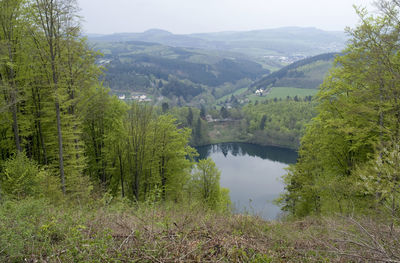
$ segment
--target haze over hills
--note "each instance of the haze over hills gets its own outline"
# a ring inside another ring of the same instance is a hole
[[[326,31],[314,28],[288,27],[281,28],[260,30],[236,32],[224,32],[193,34],[181,35],[158,29],[153,29],[140,33],[117,33],[109,35],[88,34],[89,41],[100,42],[142,41],[148,42],[152,42],[175,47],[180,47],[210,49],[239,52],[253,57],[274,56],[309,56],[323,53],[340,51],[344,48],[347,37],[344,32],[336,31]]]

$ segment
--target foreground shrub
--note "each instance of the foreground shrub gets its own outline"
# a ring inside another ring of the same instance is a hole
[[[58,186],[59,186],[58,178],[49,174],[49,172],[39,167],[36,162],[30,159],[23,153],[19,153],[4,162],[2,171],[0,174],[0,192],[7,197],[13,199],[22,199],[30,196],[37,197],[47,197],[53,200],[57,200],[61,199],[61,192]]]

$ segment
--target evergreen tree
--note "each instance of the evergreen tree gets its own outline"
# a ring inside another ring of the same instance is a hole
[[[200,117],[203,119],[205,119],[206,115],[206,110],[204,106],[205,105],[201,105],[200,113]]]
[[[261,121],[260,122],[260,130],[264,130],[267,119],[267,116],[264,114],[262,117]]]
[[[229,117],[229,113],[227,109],[223,106],[222,108],[221,106],[220,113],[221,117],[224,119],[228,118]]]
[[[189,107],[188,111],[187,120],[188,126],[191,127],[193,126],[193,112],[191,107]]]

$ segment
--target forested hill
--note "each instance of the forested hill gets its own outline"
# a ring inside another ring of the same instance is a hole
[[[158,97],[162,95],[169,98],[180,97],[187,102],[202,93],[211,93],[212,89],[228,83],[233,87],[239,80],[244,80],[248,83],[270,72],[261,65],[249,59],[243,54],[187,48],[172,47],[158,44],[138,41],[128,41],[124,42],[116,42],[98,43],[94,46],[104,53],[104,57],[100,59],[99,63],[106,67],[104,78],[105,82],[115,93],[128,95],[135,92],[143,92]]]
[[[261,79],[253,84],[253,87],[260,88],[265,88],[270,86],[275,87],[280,87],[311,88],[317,88],[323,81],[329,71],[333,65],[334,58],[340,53],[327,53],[307,58],[293,63]]]
[[[306,56],[314,55],[327,52],[338,51],[344,48],[346,39],[344,32],[330,31],[325,31],[314,28],[288,27],[283,28],[236,32],[224,32],[195,34],[181,35],[173,34],[167,31],[156,29],[149,30],[142,33],[121,33],[109,35],[88,35],[90,41],[101,42],[140,41],[153,42],[171,46],[231,51],[243,53],[255,57],[259,57],[271,55],[282,56],[292,56],[300,54]]]
[[[330,53],[312,58],[308,57],[327,52],[338,52],[343,48],[346,38],[344,32],[332,32],[311,28],[288,27],[275,29],[235,32],[229,32],[177,35],[164,30],[154,29],[139,33],[124,33],[108,35],[88,35],[89,41],[93,47],[105,55],[99,62],[106,68],[104,80],[114,93],[129,98],[144,94],[150,98],[156,103],[166,98],[173,105],[190,105],[200,107],[200,101],[204,104],[214,104],[216,100],[250,87],[265,88],[273,83],[275,87],[314,88],[318,87],[331,66],[334,54]],[[290,67],[281,68],[294,62]],[[278,72],[268,76],[273,70]],[[302,62],[295,62],[305,58]]]

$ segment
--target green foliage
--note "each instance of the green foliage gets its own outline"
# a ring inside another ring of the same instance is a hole
[[[28,159],[24,153],[19,153],[4,162],[0,180],[0,192],[7,197],[5,198],[18,199],[22,199],[28,197],[44,197],[56,200],[61,198],[61,194],[58,180],[53,176],[49,174],[49,172],[39,168],[35,161]]]
[[[47,202],[41,199],[27,199],[19,202],[9,201],[2,204],[0,208],[0,245],[2,249],[0,252],[0,260],[3,262],[20,262],[25,260],[29,254],[33,261],[38,259],[52,261],[56,259],[65,262],[86,262],[101,259],[111,262],[114,255],[109,255],[109,250],[112,245],[112,238],[107,229],[103,229],[90,236],[86,235],[89,226],[88,221],[95,219],[87,211],[74,209],[69,207],[54,207]]]
[[[192,194],[200,200],[208,207],[215,210],[225,211],[229,211],[231,206],[229,195],[229,189],[221,189],[219,185],[220,177],[220,172],[211,158],[207,159],[199,160],[193,172],[191,182],[191,190]]]
[[[308,96],[312,96],[316,95],[318,91],[317,89],[297,88],[277,87],[273,87],[270,92],[271,93],[267,94],[266,98],[271,99],[275,98],[282,99],[287,99],[287,97],[293,98],[296,96],[299,98],[304,98]]]
[[[169,86],[169,76],[174,76],[174,79],[184,80],[188,80],[194,84],[199,84],[212,87],[219,86],[227,82],[234,83],[242,79],[249,78],[253,79],[261,76],[269,72],[259,64],[250,60],[239,57],[231,58],[234,54],[227,55],[222,53],[217,55],[209,54],[212,51],[168,47],[163,45],[140,42],[125,42],[121,43],[99,43],[100,48],[104,51],[105,47],[113,53],[105,57],[110,63],[107,65],[108,73],[105,77],[105,81],[115,90],[123,90],[127,88],[133,88],[132,84],[136,85],[135,89],[144,90],[149,89],[153,77],[159,80],[168,81]],[[139,77],[144,77],[143,81],[139,81]]]
[[[264,88],[272,86],[275,87],[291,87],[295,88],[316,89],[320,85],[332,66],[334,58],[339,54],[337,53],[327,53],[312,57],[301,60],[293,63],[265,77],[253,84],[254,87],[260,88]]]
[[[20,199],[28,196],[32,196],[37,189],[34,188],[37,187],[37,177],[40,171],[37,165],[32,161],[28,159],[24,153],[20,153],[9,159],[4,163],[3,170],[1,178],[1,189],[4,194]]]
[[[197,120],[193,129],[193,144],[196,145],[203,145],[208,143],[209,142],[208,133],[208,128],[206,120],[205,122],[200,116]]]
[[[313,102],[298,101],[298,102],[290,100],[291,101],[266,101],[263,103],[253,104],[249,104],[243,107],[243,113],[248,124],[249,122],[248,130],[252,135],[249,141],[252,142],[267,145],[279,145],[294,148],[298,148],[301,136],[304,134],[306,126],[314,115],[314,111]]]
[[[399,79],[399,71],[398,40],[400,36],[398,29],[399,4],[380,1],[380,13],[376,17],[368,16],[365,10],[357,10],[362,22],[355,30],[349,30],[352,40],[342,56],[336,58],[334,69],[321,87],[317,97],[318,107],[318,115],[312,122],[302,139],[298,163],[290,169],[286,179],[286,192],[281,199],[284,209],[298,216],[304,216],[309,214],[352,213],[358,212],[367,213],[376,208],[376,202],[381,198],[386,202],[391,199],[392,211],[396,211],[397,194],[392,191],[397,186],[396,164],[396,147],[400,133],[399,112],[400,114],[398,85]],[[360,184],[360,174],[362,179]]]
[[[221,107],[220,112],[220,114],[221,118],[225,119],[229,117],[229,113],[227,109],[225,107]]]
[[[297,262],[331,262],[345,262],[350,261],[325,251],[328,246],[324,244],[335,237],[323,220],[306,219],[299,222],[266,222],[257,217],[217,213],[199,205],[177,204],[173,202],[155,203],[151,205],[138,203],[133,210],[130,205],[115,199],[104,206],[97,202],[88,205],[73,203],[55,206],[41,199],[27,199],[19,201],[7,201],[0,204],[0,262],[44,261],[49,262],[142,262],[160,261],[177,262],[181,261],[240,262],[246,261],[255,262],[277,262],[288,259]],[[316,238],[323,242],[315,242]]]
[[[378,203],[383,204],[383,209],[390,213],[393,218],[399,217],[400,211],[400,200],[399,202],[400,194],[400,148],[398,144],[394,144],[389,148],[385,148],[365,165],[356,170],[356,174],[360,177],[360,184],[365,190],[366,194],[378,196]]]
[[[1,89],[0,104],[0,134],[1,194],[11,198],[44,197],[55,200],[60,199],[58,188],[67,199],[86,204],[94,195],[108,193],[114,197],[120,195],[134,201],[147,201],[155,196],[164,201],[184,202],[187,196],[186,190],[195,154],[194,149],[188,146],[192,127],[198,124],[194,132],[201,143],[207,142],[206,122],[199,117],[199,111],[190,109],[179,119],[187,128],[167,113],[169,104],[163,104],[162,112],[144,103],[126,104],[110,94],[110,90],[102,86],[99,80],[101,69],[95,62],[99,54],[89,49],[81,34],[76,12],[76,3],[65,0],[13,1],[0,1],[0,85]],[[165,92],[175,94],[178,104],[202,91],[201,85],[194,85],[185,79],[175,78],[161,72],[158,80],[153,83],[159,95]],[[121,64],[135,61],[141,65],[155,63],[188,73],[199,68],[206,69],[205,65],[184,61],[154,57],[121,55]],[[234,62],[224,61],[220,66],[217,59],[215,67],[246,71]],[[220,76],[223,80],[236,72],[228,72]],[[254,65],[262,71],[261,65],[241,61],[248,66]],[[203,76],[192,74],[192,82]],[[215,77],[213,73],[204,70],[205,75]],[[141,70],[151,69],[147,66]],[[183,51],[175,50],[185,55]]]

